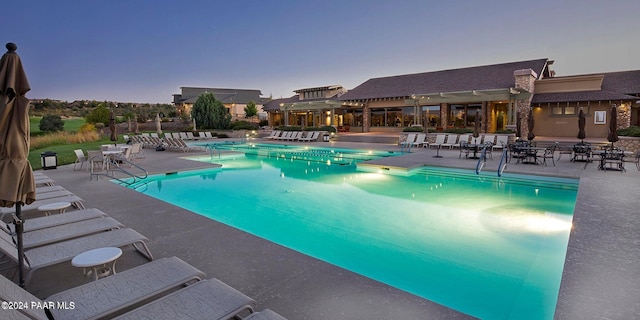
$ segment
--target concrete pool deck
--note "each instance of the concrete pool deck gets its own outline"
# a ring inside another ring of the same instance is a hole
[[[218,278],[256,300],[256,310],[270,308],[290,319],[466,319],[471,317],[381,283],[299,253],[180,208],[117,185],[104,179],[90,181],[88,171],[73,171],[71,165],[43,172],[65,188],[86,200],[86,206],[98,208],[149,238],[149,246],[155,258],[177,256],[206,273],[208,278]],[[599,171],[595,162],[587,164],[570,162],[567,154],[553,166],[510,164],[505,171],[581,178],[555,319],[640,319],[640,307],[637,303],[640,291],[640,222],[637,216],[640,200],[636,188],[640,187],[640,174],[633,164],[626,164],[627,172]],[[82,270],[64,263],[35,272],[28,289],[41,298],[88,281],[82,274]],[[413,149],[411,154],[373,161],[379,165],[406,168],[429,165],[474,169],[476,160],[458,159],[459,150],[440,150],[441,158],[434,158],[436,150]],[[208,152],[177,153],[173,152],[157,152],[146,149],[146,158],[137,162],[152,174],[211,167],[205,163],[180,159],[185,156],[204,154]],[[398,145],[377,143],[337,142],[315,142],[316,146],[399,151]],[[146,259],[128,247],[117,264],[118,272],[144,263]],[[500,158],[499,153],[494,153],[494,160],[488,160],[484,170],[495,173]]]

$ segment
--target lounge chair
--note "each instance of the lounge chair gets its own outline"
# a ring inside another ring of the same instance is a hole
[[[473,137],[472,135],[471,140],[470,144],[481,144],[483,139],[483,135],[479,135],[478,137]]]
[[[506,135],[497,135],[496,138],[496,142],[493,146],[493,149],[498,149],[502,150],[503,149],[507,146],[509,137]]]
[[[494,145],[496,144],[496,136],[493,134],[485,134],[484,136],[483,143],[491,142],[493,146]]]
[[[115,318],[113,320],[138,319],[152,319],[157,320],[165,319],[169,320],[178,319],[201,319],[205,320],[212,319],[233,319],[242,312],[252,313],[253,309],[251,306],[255,301],[242,293],[219,280],[215,279],[210,279],[197,282],[173,293],[153,301],[145,305]]]
[[[278,130],[273,130],[269,136],[268,136],[264,138],[273,140],[280,136],[280,134],[283,132]]]
[[[436,135],[435,143],[429,143],[426,145],[430,148],[433,146],[437,148],[440,148],[445,141],[447,135],[443,134],[440,134]]]
[[[448,134],[445,142],[441,144],[441,148],[443,148],[447,147],[450,149],[452,149],[455,144],[456,146],[458,139],[458,135],[456,134]]]
[[[131,228],[124,228],[105,232],[34,248],[24,252],[24,265],[27,270],[27,274],[25,278],[25,284],[27,284],[36,270],[64,262],[70,261],[77,255],[83,252],[94,249],[108,246],[117,247],[121,247],[132,245],[135,249],[149,260],[154,260],[145,242],[149,240]],[[0,250],[8,258],[17,264],[18,260],[17,247],[12,242],[8,242],[4,239],[0,239]]]
[[[120,222],[110,217],[103,217],[94,219],[75,222],[27,232],[23,233],[23,246],[25,250],[41,246],[63,241],[88,235],[124,227]],[[8,232],[0,232],[0,237],[9,242],[13,240],[8,230],[4,230]]]
[[[287,140],[288,141],[295,141],[302,137],[302,135],[305,133],[302,131],[294,131],[292,135],[291,134]]]
[[[37,210],[40,206],[57,202],[69,202],[75,207],[79,209],[85,209],[82,198],[75,196],[66,196],[54,198],[39,200],[35,201],[29,205],[22,206],[22,211],[24,212]],[[15,213],[15,205],[14,207],[8,208],[4,207],[0,207],[1,216],[3,215]]]
[[[244,318],[244,320],[287,320],[287,319],[273,311],[269,309],[265,309],[265,310],[259,312],[255,312],[248,316],[248,317]]]
[[[426,143],[426,139],[427,135],[424,133],[418,133],[415,138],[415,140],[411,143],[412,147],[421,147]]]
[[[62,197],[75,195],[73,193],[65,189],[66,190],[61,190],[48,192],[40,193],[41,192],[36,192],[36,200],[42,200]]]
[[[204,273],[176,257],[162,258],[118,273],[47,297],[46,301],[57,303],[74,303],[74,308],[54,308],[49,310],[55,319],[95,319],[107,317],[124,309],[203,278]],[[44,302],[4,277],[0,276],[0,299],[4,301],[11,301]],[[37,308],[27,308],[22,310],[30,319],[48,319],[44,310]],[[4,315],[4,310],[0,311]]]
[[[309,142],[313,141],[317,141],[320,133],[320,131],[309,131],[306,137],[299,138],[298,141],[305,141]]]
[[[81,221],[99,218],[108,216],[107,214],[96,208],[87,208],[89,209],[78,210],[52,215],[24,220],[23,226],[25,233],[38,230]],[[9,233],[14,233],[15,231],[13,223],[7,223],[5,230]]]
[[[68,190],[61,186],[38,186],[40,187],[36,187],[36,194],[42,194],[50,192],[61,191]]]
[[[415,140],[417,136],[417,133],[409,133],[405,134],[401,134],[399,138],[399,144],[401,148],[405,148],[412,147]]]
[[[73,169],[74,171],[79,170],[81,170],[84,164],[87,160],[87,159],[84,154],[84,152],[80,149],[75,149],[74,152],[77,158],[74,164],[74,168]],[[80,164],[80,165],[79,169],[76,169],[78,164]]]

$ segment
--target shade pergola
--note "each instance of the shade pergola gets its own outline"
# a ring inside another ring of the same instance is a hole
[[[467,91],[449,92],[427,93],[418,93],[410,95],[412,100],[417,101],[421,104],[459,103],[470,102],[500,101],[507,100],[527,100],[531,95],[531,93],[525,89],[519,88],[504,88],[502,89],[474,90]]]

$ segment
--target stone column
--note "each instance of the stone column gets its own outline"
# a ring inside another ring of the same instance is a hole
[[[538,76],[536,72],[531,69],[523,69],[514,71],[515,84],[515,88],[519,88],[524,89],[531,93],[534,93],[535,85],[535,81]],[[530,95],[528,99],[524,100],[515,100],[515,111],[520,112],[522,119],[521,127],[523,136],[525,136],[529,132],[528,123],[528,118],[529,110],[531,107],[531,102],[533,95]]]
[[[444,128],[446,128],[448,124],[449,106],[447,103],[441,103],[440,106],[440,126]]]
[[[369,132],[370,130],[370,109],[368,105],[369,104],[365,102],[363,105],[363,110],[362,108],[363,114],[363,118],[362,131],[365,132]]]

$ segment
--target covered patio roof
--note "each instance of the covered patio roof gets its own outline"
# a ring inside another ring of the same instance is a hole
[[[501,89],[473,90],[467,91],[448,92],[426,93],[416,93],[411,95],[411,99],[404,101],[412,105],[414,101],[418,101],[418,103],[422,105],[446,103],[484,102],[487,101],[501,101],[524,100],[528,99],[532,93],[522,88],[503,88]]]
[[[304,111],[319,110],[331,108],[336,108],[341,105],[341,101],[331,100],[316,100],[312,101],[302,101],[290,103],[280,103],[280,110],[293,111]]]

